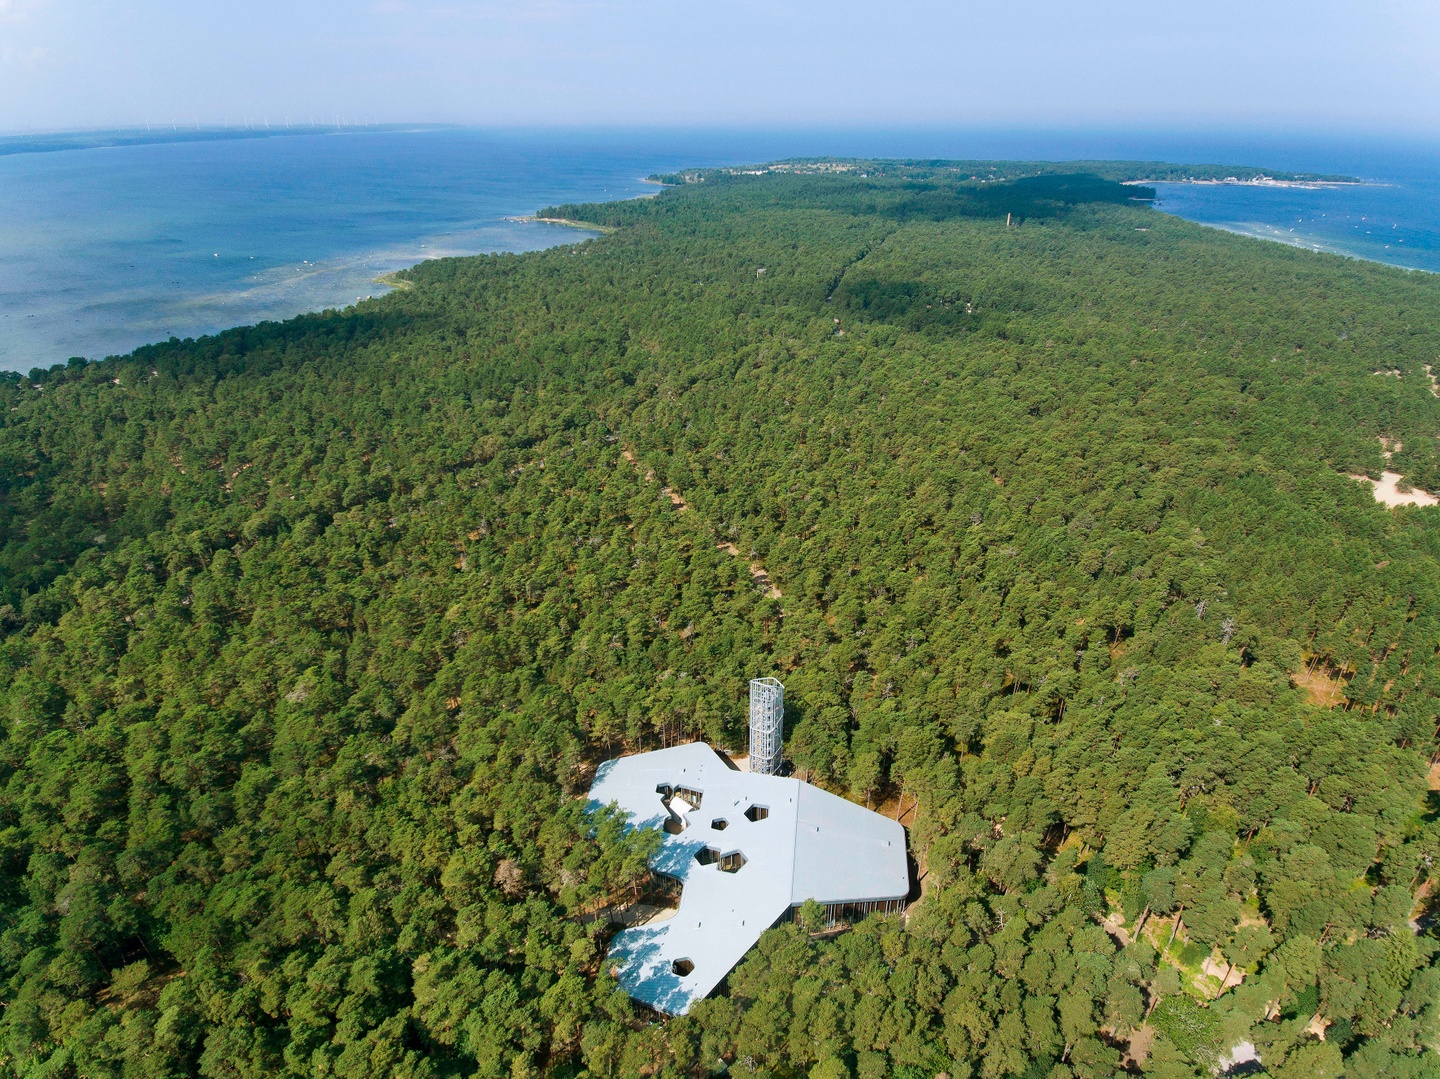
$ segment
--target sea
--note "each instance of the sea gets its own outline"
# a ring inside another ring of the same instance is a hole
[[[1440,144],[1216,134],[921,130],[500,131],[444,127],[212,134],[179,142],[131,133],[109,146],[103,132],[76,141],[0,138],[0,369],[26,371],[80,356],[96,359],[160,340],[201,336],[233,326],[348,305],[386,290],[375,278],[426,259],[488,252],[533,250],[583,237],[574,229],[520,219],[555,203],[646,197],[658,189],[645,177],[689,166],[720,166],[815,155],[922,158],[1125,159],[1232,164],[1356,175],[1364,184],[1314,187],[1159,184],[1157,208],[1207,225],[1336,255],[1375,260],[1418,271],[1440,272]]]

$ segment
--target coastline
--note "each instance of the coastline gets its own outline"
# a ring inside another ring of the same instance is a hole
[[[1385,186],[1387,185],[1358,180],[1283,180],[1264,177],[1245,179],[1230,177],[1222,179],[1194,178],[1176,179],[1139,179],[1123,181],[1126,186],[1166,184],[1205,186],[1229,186],[1315,190],[1348,187]]]
[[[605,234],[617,231],[614,227],[592,222],[588,222],[556,217],[548,217],[536,215],[526,215],[506,218],[506,220],[524,223],[545,223]]]
[[[1408,265],[1349,250],[1330,240],[1321,242],[1300,236],[1289,238],[1261,231],[1262,226],[1257,223],[1200,221],[1157,207],[1155,211],[1207,228],[1212,228],[1237,236],[1281,245],[1304,251],[1384,266],[1409,273],[1436,274],[1440,272],[1425,267]]]
[[[1436,182],[1428,178],[1393,174],[1376,169],[1363,180],[1344,182],[1332,178],[1278,181],[1267,183],[1188,183],[1177,181],[1156,183],[1154,209],[1171,216],[1240,236],[1267,241],[1302,250],[1391,267],[1409,273],[1440,274],[1440,221],[1435,212]]]

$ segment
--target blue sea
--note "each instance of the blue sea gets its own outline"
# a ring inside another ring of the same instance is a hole
[[[428,128],[344,131],[11,153],[0,139],[0,369],[27,370],[78,355],[96,359],[165,338],[197,336],[241,324],[345,305],[385,290],[375,277],[430,257],[532,249],[578,239],[576,230],[514,219],[551,203],[640,197],[655,192],[645,176],[684,167],[745,163],[809,155],[1036,159],[1115,158],[1242,164],[1358,175],[1365,185],[1311,189],[1159,184],[1159,208],[1202,223],[1317,250],[1440,272],[1440,147],[1401,144],[1324,144],[1270,139],[1059,132],[914,131],[506,132]]]
[[[1440,272],[1440,179],[1391,173],[1357,186],[1269,187],[1242,185],[1157,184],[1157,208],[1194,221],[1254,237],[1318,251],[1388,263],[1410,269]]]

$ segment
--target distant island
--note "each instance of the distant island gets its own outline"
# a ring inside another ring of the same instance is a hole
[[[854,175],[864,178],[903,175],[911,179],[987,182],[1008,182],[1027,177],[1082,173],[1121,183],[1170,182],[1216,183],[1237,183],[1261,185],[1338,184],[1362,183],[1358,177],[1338,174],[1291,172],[1233,165],[1192,165],[1147,161],[1082,160],[1058,162],[1046,161],[934,160],[893,160],[819,157],[782,160],[761,165],[689,170],[667,174],[651,174],[649,181],[673,186],[701,182],[720,176],[783,174],[804,175]]]

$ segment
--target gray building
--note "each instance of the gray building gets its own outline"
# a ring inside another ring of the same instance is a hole
[[[617,803],[634,826],[662,828],[662,843],[651,868],[682,883],[680,903],[673,915],[621,931],[613,940],[607,961],[630,996],[662,1012],[679,1015],[712,990],[769,928],[806,900],[816,899],[833,919],[874,910],[902,910],[910,887],[904,828],[896,822],[800,780],[741,771],[703,742],[610,760],[601,765],[589,793],[591,809]]]

